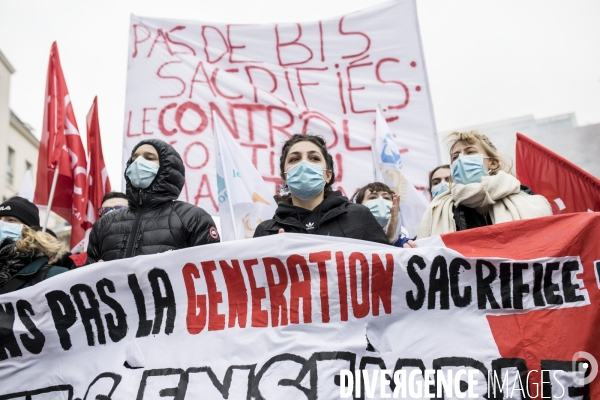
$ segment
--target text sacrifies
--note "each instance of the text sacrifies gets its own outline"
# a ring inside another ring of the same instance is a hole
[[[309,131],[323,135],[335,157],[338,187],[344,194],[351,194],[360,183],[354,183],[352,164],[358,160],[370,160],[370,142],[374,130],[375,106],[380,103],[389,123],[416,116],[403,113],[413,102],[415,96],[424,95],[419,51],[405,53],[402,60],[397,46],[391,48],[381,43],[381,36],[398,36],[397,32],[378,31],[368,24],[363,28],[357,21],[342,17],[336,20],[312,23],[264,26],[240,25],[181,25],[171,21],[160,28],[133,21],[131,29],[130,64],[140,69],[142,78],[130,77],[145,94],[144,99],[127,102],[125,138],[133,142],[154,134],[173,143],[183,156],[186,167],[199,172],[197,186],[186,188],[186,200],[196,204],[203,199],[209,199],[216,210],[215,195],[208,170],[212,162],[212,116],[214,112],[249,155],[267,182],[278,185],[278,157],[282,140],[298,132]]]

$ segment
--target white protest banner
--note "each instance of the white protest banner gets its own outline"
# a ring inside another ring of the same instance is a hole
[[[132,16],[130,29],[124,133],[124,162],[128,158],[134,145],[144,138],[159,138],[171,143],[182,156],[186,167],[186,183],[180,199],[202,207],[215,216],[218,207],[213,136],[213,112],[222,121],[227,130],[240,145],[275,193],[279,178],[279,154],[283,142],[294,133],[308,132],[324,136],[334,157],[337,188],[350,197],[357,188],[371,181],[371,140],[374,136],[375,104],[381,104],[387,121],[398,136],[398,143],[403,152],[405,173],[414,184],[424,189],[427,185],[427,173],[440,163],[438,145],[418,27],[415,0],[400,0],[384,3],[368,9],[336,18],[292,24],[243,25],[160,19]]]
[[[444,386],[443,397],[494,398],[539,397],[522,393],[490,396],[488,384],[500,388],[523,379],[517,390],[543,390],[544,398],[597,398],[600,394],[600,381],[580,382],[581,357],[600,359],[597,331],[600,290],[594,269],[600,269],[599,214],[581,213],[507,223],[427,239],[442,246],[405,249],[348,239],[288,233],[90,265],[49,279],[34,286],[0,296],[0,399],[181,399],[337,399],[350,390],[349,383],[359,369],[366,375],[354,398],[384,398],[400,386],[404,370],[404,398],[425,398],[429,390],[423,381],[434,372],[454,373],[454,389]],[[400,379],[392,385],[373,380],[375,373]]]
[[[267,187],[260,174],[242,151],[240,147],[225,129],[221,121],[215,119],[214,130],[217,162],[216,166],[221,236],[224,241],[252,238],[256,227],[264,220],[272,218],[277,207],[272,195]]]

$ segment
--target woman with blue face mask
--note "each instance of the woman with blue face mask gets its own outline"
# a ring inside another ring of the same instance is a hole
[[[282,180],[282,189],[290,193],[289,198],[279,204],[273,219],[263,221],[255,231],[254,237],[258,237],[287,232],[354,238],[388,244],[390,243],[380,225],[368,209],[360,205],[352,203],[338,191],[331,190],[335,179],[333,159],[328,152],[326,143],[321,136],[296,134],[283,144],[280,160],[280,176]]]
[[[398,235],[398,228],[400,204],[400,196],[395,194],[390,187],[383,183],[379,182],[373,182],[358,190],[352,198],[354,202],[366,206],[371,212],[384,230],[391,244],[397,247],[410,248],[418,247],[414,241],[407,237],[407,233],[402,227],[402,233]]]
[[[8,293],[26,287],[34,285],[43,280],[68,271],[69,269],[56,265],[57,257],[62,247],[62,243],[47,233],[41,232],[38,207],[26,199],[16,196],[0,204],[0,294]]]
[[[441,165],[432,170],[429,176],[429,191],[433,199],[449,191],[451,180],[451,176],[450,165],[446,164],[447,165]]]
[[[499,153],[487,136],[475,131],[470,132],[453,132],[448,137],[450,142],[451,180],[448,191],[443,191],[433,198],[421,222],[418,238],[431,236],[500,223],[552,215],[551,208],[544,196],[534,195],[512,175],[510,166]]]
[[[68,271],[65,267],[55,265],[62,248],[62,243],[47,233],[41,232],[41,228],[22,225],[18,240],[11,237],[6,238],[0,242],[0,295],[34,285],[44,280]]]

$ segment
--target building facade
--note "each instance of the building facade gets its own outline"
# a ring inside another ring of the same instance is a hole
[[[33,134],[28,126],[21,121],[9,108],[10,76],[15,70],[0,50],[0,197],[3,201],[19,193],[27,170],[35,178],[35,172],[37,168],[37,160],[39,141]]]
[[[8,191],[12,192],[15,183],[7,184],[7,174],[13,174],[8,169],[6,164],[14,165],[15,161],[15,157],[14,153],[9,153],[10,149],[14,152],[14,148],[9,147],[9,141],[11,125],[11,115],[9,107],[10,81],[11,74],[15,71],[13,67],[0,50],[0,199],[4,200],[10,196]]]
[[[22,122],[11,110],[10,112],[9,124],[7,140],[4,144],[4,150],[1,150],[3,158],[0,158],[4,170],[0,173],[3,178],[3,190],[1,195],[3,200],[18,194],[23,185],[26,174],[29,171],[32,180],[34,181],[37,168],[37,158],[39,142],[27,125]]]

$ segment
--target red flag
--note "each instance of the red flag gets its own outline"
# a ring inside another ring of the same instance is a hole
[[[530,187],[534,193],[544,195],[551,204],[554,214],[591,211],[600,212],[600,180],[578,167],[569,161],[521,134],[517,132],[516,159],[516,168],[517,176],[521,183]]]
[[[87,182],[88,186],[87,207],[86,217],[83,226],[86,230],[90,230],[97,217],[97,211],[100,207],[105,194],[111,191],[111,187],[103,156],[99,123],[97,97],[95,97],[93,104],[87,116],[87,139],[88,161],[88,175]]]
[[[48,206],[50,193],[55,170],[59,168],[59,173],[51,209],[70,223],[72,227],[70,248],[73,253],[83,249],[85,232],[81,226],[84,218],[86,202],[85,198],[87,165],[85,152],[77,126],[69,94],[61,65],[57,46],[55,41],[51,48],[47,77],[47,81],[42,132],[39,150],[36,188],[34,196],[34,203],[41,206]]]

